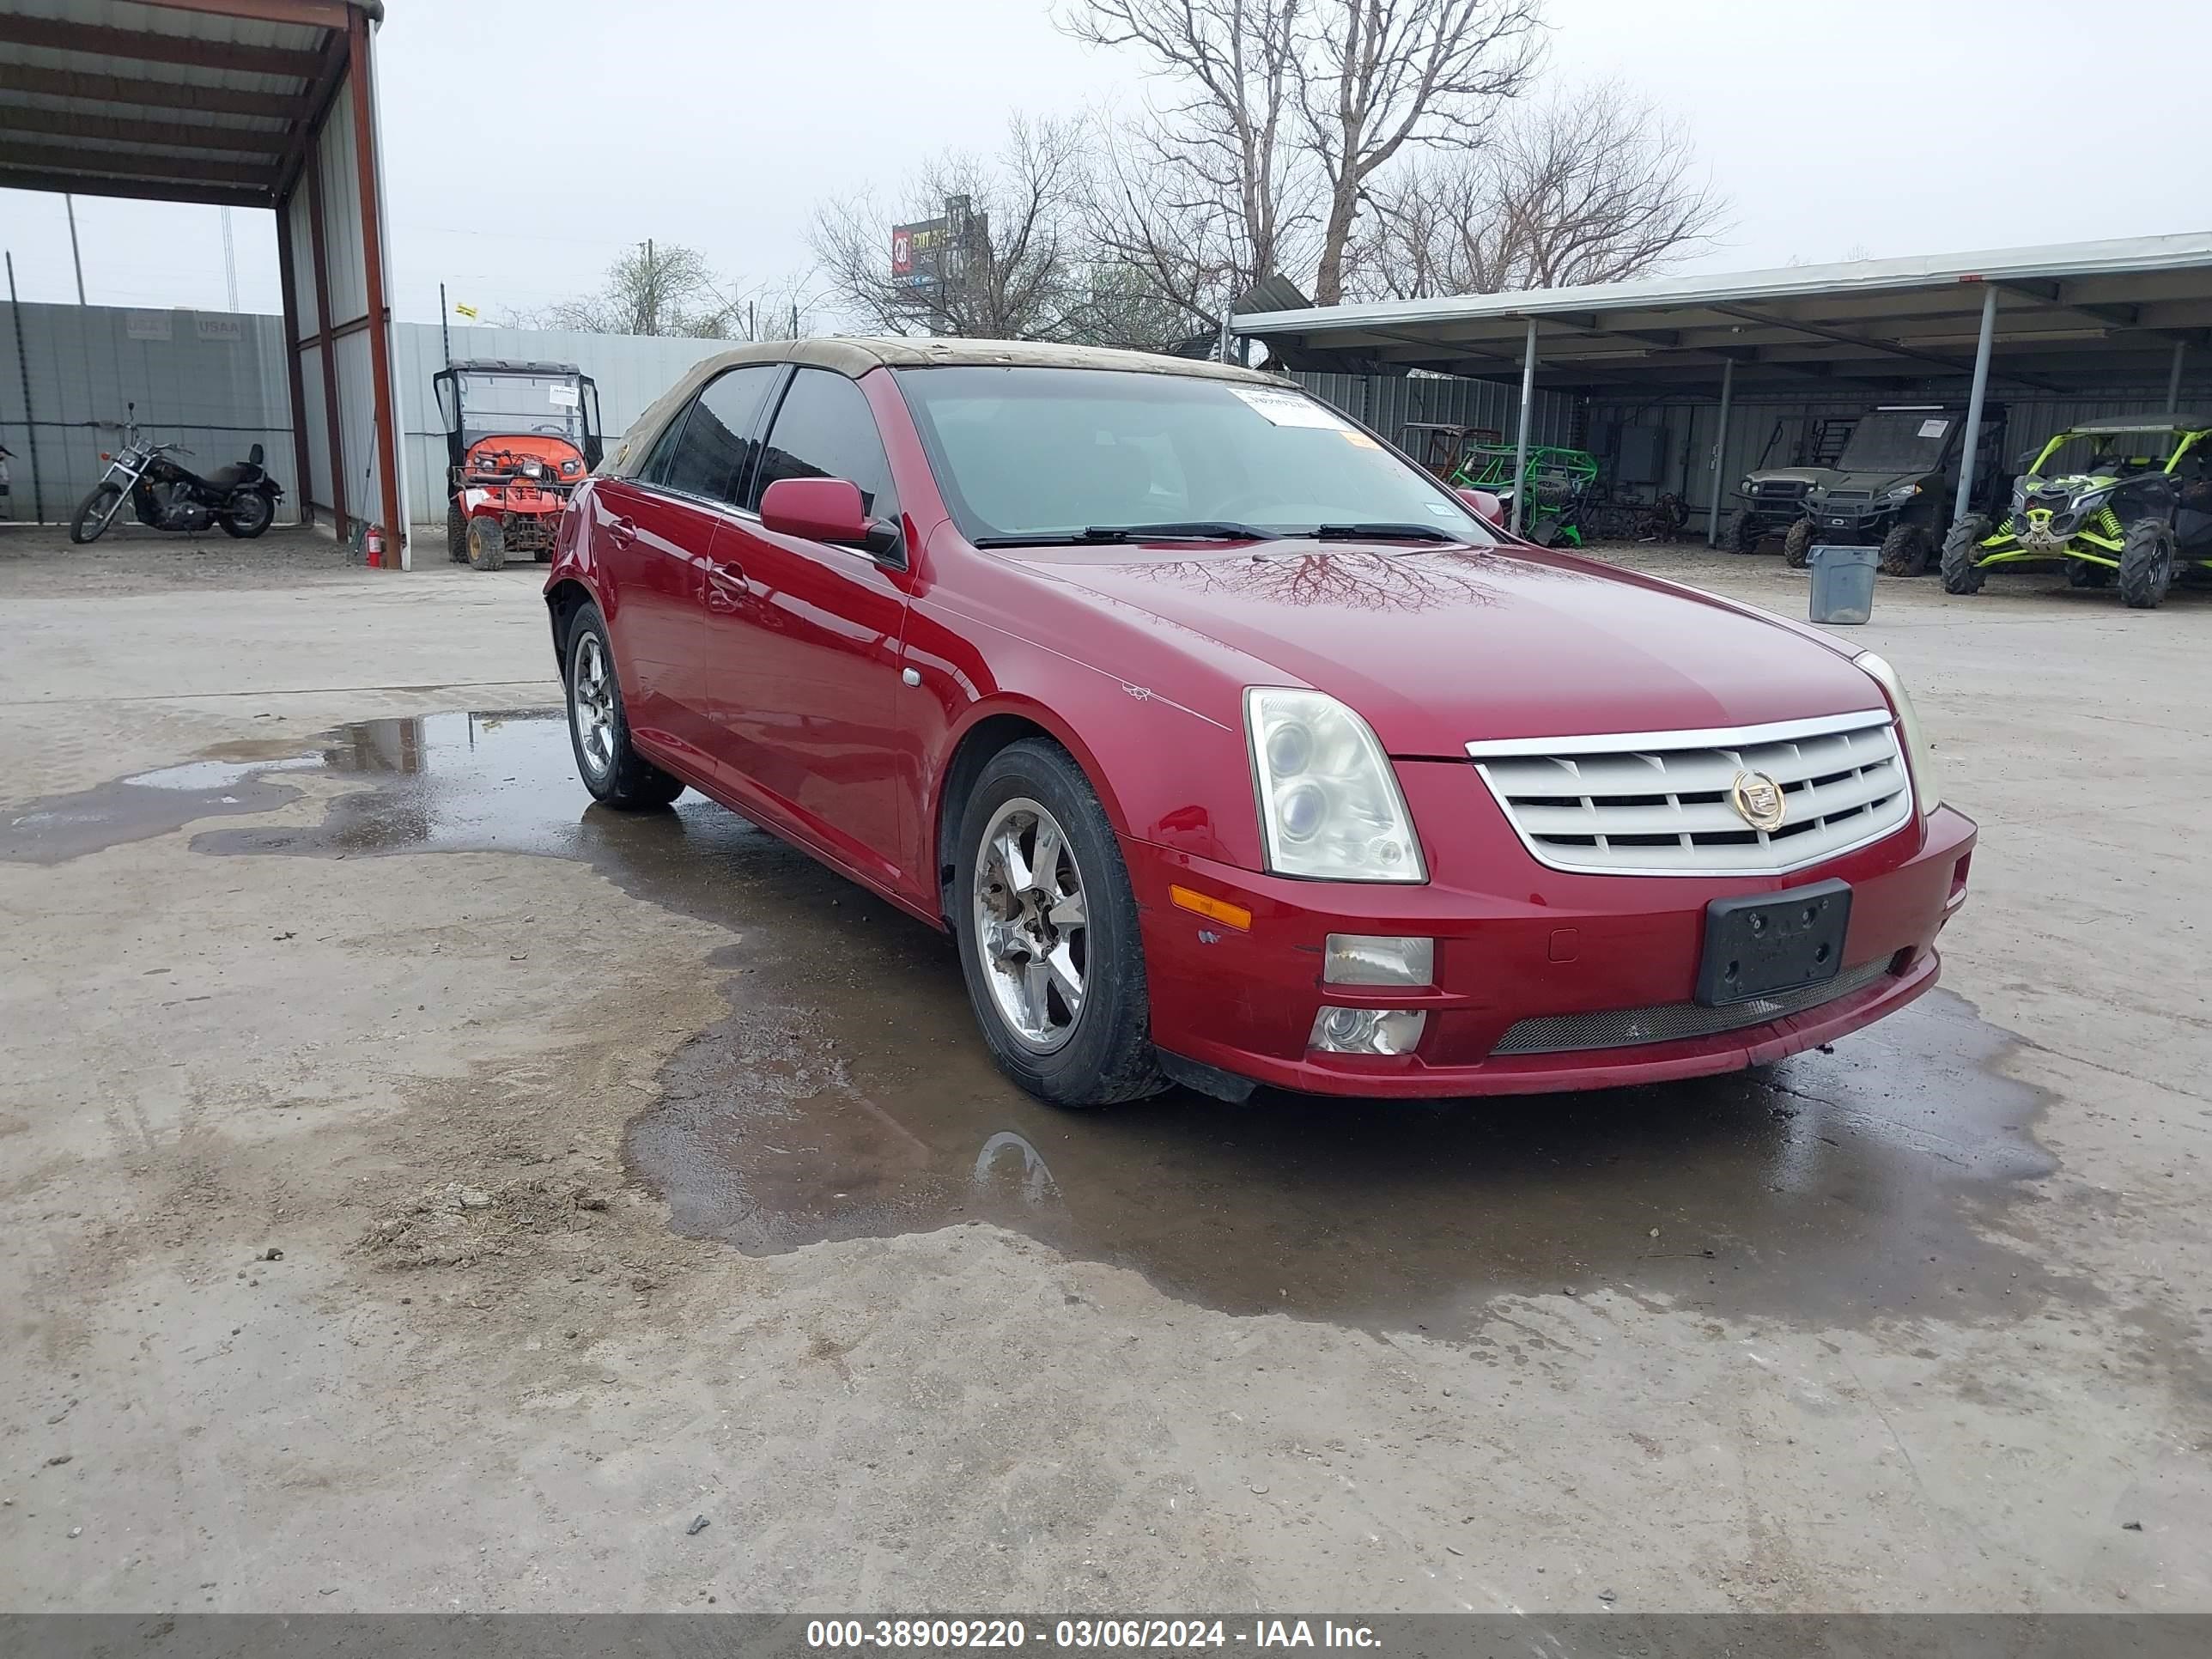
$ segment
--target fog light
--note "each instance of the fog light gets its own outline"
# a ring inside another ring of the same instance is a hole
[[[1327,936],[1323,980],[1333,984],[1428,986],[1433,982],[1434,941],[1429,938],[1332,934]]]
[[[1399,1054],[1410,1053],[1418,1045],[1425,1024],[1425,1011],[1380,1010],[1323,1006],[1316,1014],[1310,1037],[1309,1048],[1328,1053]]]

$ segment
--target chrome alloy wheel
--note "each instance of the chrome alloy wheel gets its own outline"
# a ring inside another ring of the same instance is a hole
[[[1071,1040],[1082,1015],[1089,951],[1087,908],[1081,872],[1061,825],[1044,806],[1032,799],[1015,798],[1001,805],[984,831],[975,863],[972,898],[976,945],[994,1001],[1008,1029],[1025,1047],[1040,1053],[1054,1052]]]
[[[584,762],[594,777],[604,777],[614,762],[616,708],[613,673],[604,644],[596,633],[586,631],[578,645],[571,673],[570,702],[577,743]]]

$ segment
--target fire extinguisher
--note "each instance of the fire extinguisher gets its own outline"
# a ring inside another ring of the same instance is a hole
[[[366,564],[372,568],[380,568],[384,562],[385,539],[381,526],[371,526],[367,531],[364,543]]]

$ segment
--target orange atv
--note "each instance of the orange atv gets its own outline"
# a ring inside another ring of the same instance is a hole
[[[480,570],[500,570],[510,555],[550,561],[560,515],[577,483],[599,460],[602,451],[596,386],[574,365],[478,360],[453,363],[433,377],[448,447],[448,543],[450,557]]]

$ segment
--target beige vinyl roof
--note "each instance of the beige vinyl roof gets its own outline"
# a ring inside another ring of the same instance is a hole
[[[1052,368],[1180,375],[1276,386],[1295,385],[1282,377],[1237,367],[1137,351],[1034,342],[889,337],[775,341],[740,345],[699,362],[647,408],[611,449],[599,471],[627,477],[641,465],[661,428],[708,382],[732,367],[757,363],[792,363],[818,367],[856,379],[879,367],[906,368],[958,366]]]

